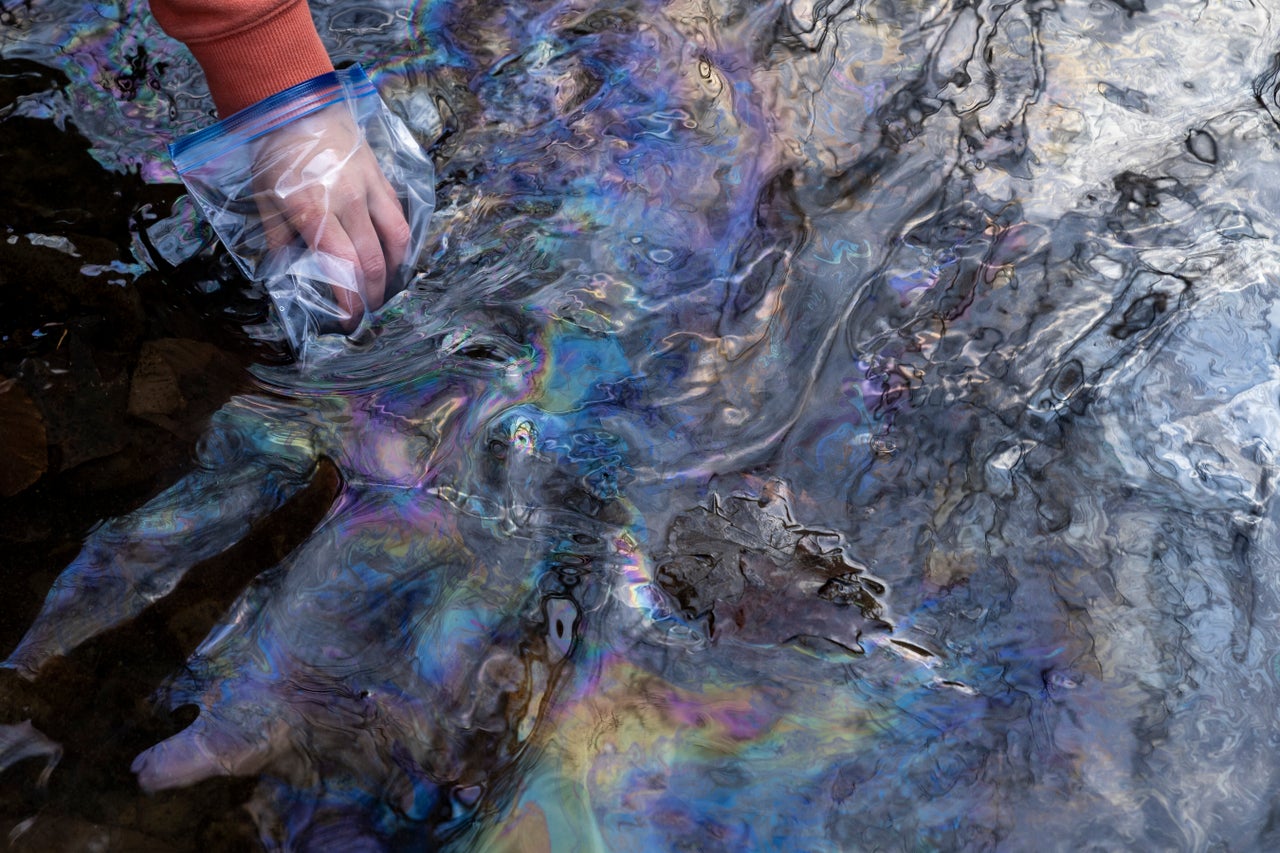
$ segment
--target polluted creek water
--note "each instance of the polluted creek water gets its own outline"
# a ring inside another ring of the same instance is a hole
[[[212,120],[197,68],[136,3],[0,5],[6,308],[0,404],[9,456],[3,471],[6,668],[0,674],[4,826],[15,849],[897,850],[1092,849],[1262,850],[1275,848],[1280,690],[1275,474],[1280,438],[1276,238],[1280,207],[1280,39],[1271,2],[763,3],[554,2],[508,6],[460,2],[311,4],[335,62],[359,61],[433,156],[438,197],[419,279],[378,316],[372,338],[291,363],[261,299],[210,241],[160,153],[165,143]]]

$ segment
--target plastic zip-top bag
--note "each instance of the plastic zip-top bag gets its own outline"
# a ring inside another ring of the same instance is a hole
[[[435,201],[433,165],[402,120],[388,109],[362,68],[353,66],[297,84],[171,145],[170,154],[182,180],[245,275],[265,285],[293,351],[302,358],[319,333],[356,331],[368,313],[407,285],[422,249]]]

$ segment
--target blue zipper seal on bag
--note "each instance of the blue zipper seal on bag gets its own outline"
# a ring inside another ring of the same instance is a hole
[[[179,138],[168,146],[171,158],[179,174],[184,174],[236,148],[314,112],[352,98],[362,99],[378,93],[361,66],[354,65],[345,69],[326,73],[294,85],[243,109],[211,126]]]

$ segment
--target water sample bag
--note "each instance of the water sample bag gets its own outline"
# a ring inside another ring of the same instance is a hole
[[[400,118],[390,111],[361,67],[354,66],[305,81],[243,110],[210,127],[175,141],[169,151],[179,174],[217,234],[248,278],[265,284],[294,353],[302,357],[318,333],[354,330],[372,303],[378,304],[406,286],[421,251],[435,202],[433,164]],[[384,270],[385,281],[369,270]]]

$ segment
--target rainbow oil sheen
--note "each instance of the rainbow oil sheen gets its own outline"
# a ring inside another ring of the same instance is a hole
[[[147,338],[205,337],[250,363],[234,391],[209,390],[187,456],[159,485],[75,516],[74,547],[49,548],[32,604],[13,636],[0,768],[27,787],[2,809],[11,839],[32,849],[207,849],[218,843],[276,850],[1268,850],[1280,843],[1273,814],[1280,791],[1280,574],[1275,487],[1280,439],[1280,52],[1275,2],[762,2],[602,0],[507,3],[312,3],[335,62],[360,61],[435,160],[437,203],[418,277],[355,343],[335,337],[301,363],[279,357],[269,316],[241,307],[183,326],[156,305],[262,304],[220,257],[184,200],[124,211],[133,240],[81,274],[95,287],[148,293]],[[198,69],[138,3],[50,2],[0,5],[0,57],[11,76],[49,74],[0,112],[82,134],[101,173],[153,189],[174,182],[163,144],[212,120]],[[143,625],[227,553],[246,563],[270,546],[273,521],[311,500],[317,507],[283,551],[232,585],[173,661],[149,665]],[[53,400],[65,352],[33,338],[3,365],[38,406]],[[4,240],[65,263],[90,242],[14,213]],[[77,717],[122,733],[128,755],[103,758],[50,727]],[[70,465],[7,501],[51,528],[61,505],[35,496],[74,476]],[[122,670],[74,663],[115,636],[141,661]],[[80,694],[134,696],[108,724]],[[43,673],[80,665],[74,689]],[[182,804],[180,817],[156,818],[155,802]]]

